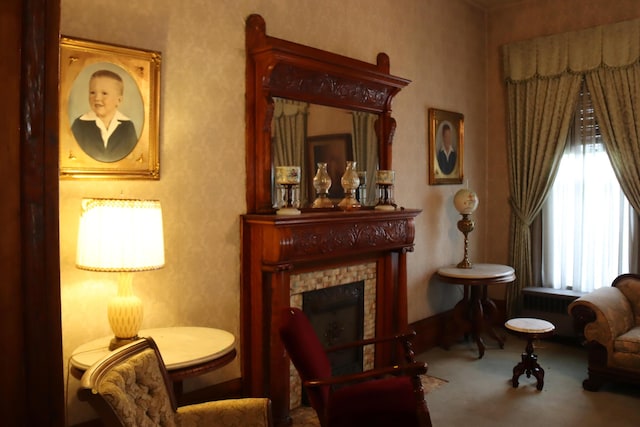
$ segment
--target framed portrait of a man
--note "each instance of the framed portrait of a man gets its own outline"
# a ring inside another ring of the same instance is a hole
[[[442,184],[461,184],[463,180],[464,125],[464,119],[463,114],[430,108],[428,111],[429,119],[429,184],[433,185]]]
[[[61,62],[60,67],[59,131],[60,135],[60,178],[159,179],[159,115],[160,71],[161,56],[159,52],[105,44],[92,41],[71,38],[62,36],[60,51]]]

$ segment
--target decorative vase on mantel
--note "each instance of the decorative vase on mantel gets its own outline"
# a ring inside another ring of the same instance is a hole
[[[317,196],[312,205],[312,208],[331,208],[335,206],[328,196],[328,192],[332,182],[331,178],[327,170],[327,163],[323,162],[319,162],[317,165],[317,172],[313,179],[313,185],[316,192]]]
[[[360,180],[357,171],[355,170],[357,162],[355,161],[347,161],[345,171],[341,179],[341,184],[344,190],[344,198],[339,202],[338,206],[342,209],[348,210],[349,209],[360,208],[361,205],[356,197],[356,191],[360,184]]]

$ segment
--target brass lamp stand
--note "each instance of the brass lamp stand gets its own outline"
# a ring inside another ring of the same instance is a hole
[[[457,268],[463,268],[467,269],[472,268],[472,264],[469,260],[468,251],[468,234],[473,231],[475,226],[475,222],[470,219],[470,214],[462,213],[462,219],[457,222],[457,227],[464,235],[464,257],[462,261],[457,264]]]

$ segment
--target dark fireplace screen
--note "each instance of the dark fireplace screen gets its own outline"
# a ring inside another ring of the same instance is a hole
[[[325,288],[303,293],[303,305],[302,310],[306,314],[325,348],[363,339],[364,329],[364,280],[347,284]],[[354,349],[348,349],[329,353],[329,359],[331,363],[333,375],[340,375],[361,372],[363,368],[363,353],[362,346]]]

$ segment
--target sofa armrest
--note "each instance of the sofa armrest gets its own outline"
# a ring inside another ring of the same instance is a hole
[[[629,302],[622,292],[614,287],[605,287],[594,291],[577,299],[569,305],[568,310],[577,322],[584,324],[583,334],[587,341],[594,341],[604,346],[608,352],[612,350],[613,340],[618,336],[633,327],[633,312]]]
[[[195,427],[199,426],[218,427],[269,427],[273,424],[270,399],[265,398],[243,398],[241,399],[231,399],[208,402],[180,407],[177,411],[176,418],[177,425],[180,427]]]

